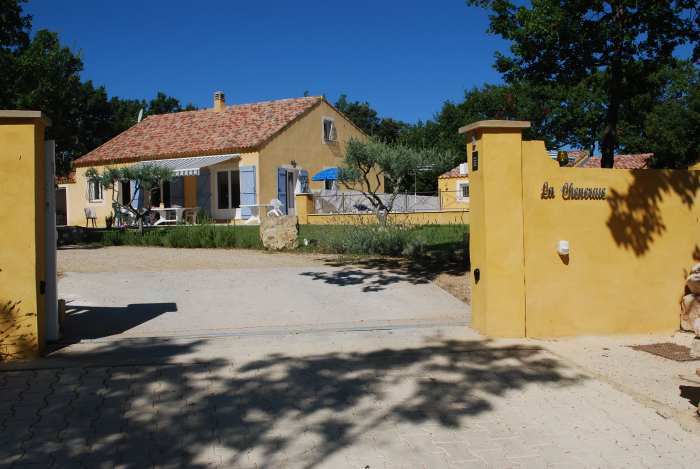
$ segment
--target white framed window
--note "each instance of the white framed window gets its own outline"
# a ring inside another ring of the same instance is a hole
[[[103,189],[101,185],[98,181],[89,180],[87,188],[88,188],[88,198],[89,202],[103,202]]]
[[[330,118],[324,117],[322,121],[323,142],[326,143],[337,142],[337,133],[335,125],[334,120]]]
[[[470,194],[469,187],[469,182],[461,182],[457,183],[457,200],[462,201],[469,201]]]

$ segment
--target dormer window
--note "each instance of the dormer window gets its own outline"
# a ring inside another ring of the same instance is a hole
[[[322,122],[323,126],[322,128],[323,132],[323,143],[337,142],[337,134],[334,122],[334,120],[330,118],[323,118]]]

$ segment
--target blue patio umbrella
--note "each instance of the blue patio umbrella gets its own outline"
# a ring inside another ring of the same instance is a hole
[[[331,168],[326,168],[312,176],[312,181],[338,180],[340,173],[340,169],[337,167],[329,167]]]

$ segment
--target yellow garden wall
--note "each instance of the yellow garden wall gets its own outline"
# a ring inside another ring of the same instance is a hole
[[[700,171],[622,170],[579,168],[562,168],[548,157],[543,142],[522,142],[520,133],[527,123],[499,122],[474,123],[466,128],[468,160],[471,164],[473,150],[478,152],[478,171],[470,171],[470,256],[472,268],[472,303],[473,325],[486,335],[505,337],[550,337],[589,334],[666,333],[678,329],[679,303],[688,269],[700,256],[700,205],[696,201],[700,187]],[[589,188],[588,197],[581,200],[565,200],[561,188],[570,183],[579,188]],[[558,240],[570,241],[570,255],[564,258],[557,253]],[[605,189],[605,198],[592,198],[590,188],[598,195]],[[553,189],[542,191],[545,183]]]
[[[524,229],[527,335],[537,337],[585,334],[670,332],[679,329],[679,305],[688,271],[700,253],[700,202],[696,202],[700,186],[700,171],[622,170],[562,168],[547,156],[542,142],[523,142]],[[606,199],[563,200],[561,187],[571,182],[574,187],[605,189]],[[562,259],[556,252],[557,240],[569,240],[571,252],[568,259]],[[555,198],[542,199],[542,185],[546,182],[554,188]]]
[[[44,178],[44,130],[49,121],[36,111],[0,111],[0,179],[2,186],[0,193],[0,332],[0,358],[36,356],[42,352],[44,339],[44,300],[41,285],[45,280],[45,228],[44,207],[45,201]]]

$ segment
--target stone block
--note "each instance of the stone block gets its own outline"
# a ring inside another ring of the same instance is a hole
[[[297,220],[295,216],[283,216],[279,217],[269,216],[262,218],[260,229],[260,235],[264,247],[269,250],[281,250],[296,249],[298,246],[298,239]]]

